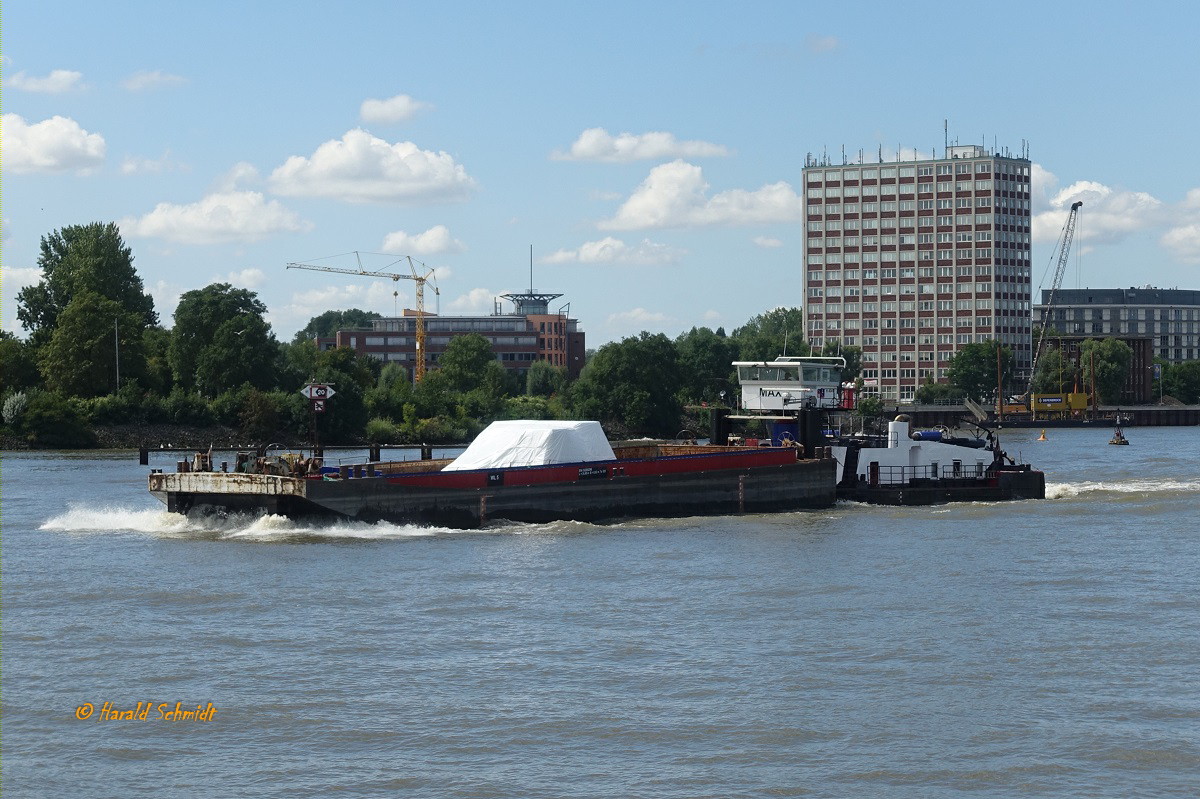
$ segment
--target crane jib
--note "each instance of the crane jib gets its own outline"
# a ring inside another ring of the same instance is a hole
[[[360,266],[356,269],[293,262],[286,265],[288,269],[292,268],[379,278],[389,278],[396,282],[401,279],[412,280],[416,283],[415,296],[416,301],[415,340],[417,357],[413,376],[415,381],[420,381],[426,372],[425,357],[425,321],[424,292],[425,284],[432,281],[435,294],[440,294],[436,282],[435,270],[423,263],[417,262],[409,256],[401,256],[407,261],[411,271],[411,275],[398,274],[384,270],[370,271],[362,269],[358,250],[354,254]],[[425,270],[424,274],[418,274],[417,263]]]
[[[1030,368],[1030,376],[1026,396],[1031,397],[1039,360],[1042,354],[1045,340],[1057,294],[1062,282],[1071,246],[1079,210],[1083,202],[1077,201],[1072,204],[1059,241],[1058,250],[1059,254],[1048,300],[1044,307],[1041,330]]]

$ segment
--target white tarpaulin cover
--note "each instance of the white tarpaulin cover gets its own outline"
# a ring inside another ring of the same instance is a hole
[[[614,460],[615,455],[599,423],[594,421],[513,420],[494,422],[484,429],[463,453],[451,463],[443,470],[467,470]]]

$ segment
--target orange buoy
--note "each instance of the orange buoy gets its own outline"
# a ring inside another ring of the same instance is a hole
[[[1045,429],[1042,429],[1041,433],[1037,441],[1047,441],[1047,439],[1045,435]]]

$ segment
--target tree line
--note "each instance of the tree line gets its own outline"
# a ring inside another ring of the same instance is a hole
[[[456,337],[422,381],[412,384],[404,367],[361,356],[347,348],[319,351],[312,339],[342,328],[367,325],[379,315],[359,310],[327,311],[316,316],[289,341],[280,342],[265,319],[267,308],[253,291],[220,282],[182,293],[170,326],[163,325],[115,223],[66,226],[42,238],[38,262],[42,279],[17,294],[18,319],[29,335],[24,339],[0,331],[0,406],[5,433],[36,446],[87,446],[95,442],[90,432],[97,426],[162,424],[201,427],[220,425],[259,441],[308,438],[314,419],[300,389],[308,381],[334,385],[336,393],[318,424],[325,443],[462,442],[492,420],[506,418],[597,418],[614,430],[631,434],[671,435],[678,431],[684,405],[729,402],[737,386],[731,361],[771,359],[781,353],[808,354],[799,308],[777,308],[755,317],[729,334],[699,326],[674,338],[643,332],[592,352],[580,378],[571,382],[564,369],[537,361],[521,376],[500,365],[486,339],[477,335]]]
[[[38,261],[42,280],[17,294],[18,318],[29,335],[25,340],[0,330],[0,420],[9,439],[20,438],[35,446],[83,447],[92,445],[95,427],[122,425],[223,426],[255,441],[306,440],[314,420],[300,388],[309,381],[334,385],[336,393],[318,424],[323,443],[454,443],[466,441],[492,419],[596,419],[614,434],[670,436],[680,431],[685,408],[733,404],[738,387],[732,361],[768,361],[782,354],[802,356],[813,352],[803,337],[803,312],[796,307],[767,310],[729,333],[697,326],[675,337],[644,332],[592,351],[579,378],[571,381],[563,369],[538,361],[521,377],[501,365],[487,340],[477,335],[455,337],[424,379],[414,384],[403,367],[362,356],[347,348],[319,351],[312,339],[346,328],[366,326],[380,315],[360,310],[331,310],[317,315],[289,341],[279,342],[264,317],[268,309],[253,291],[218,282],[182,293],[170,326],[163,325],[115,223],[68,226],[43,237]],[[996,342],[968,344],[951,363],[948,384],[926,384],[919,395],[989,398],[996,388]],[[1095,342],[1099,392],[1119,391],[1129,366],[1116,341]],[[1174,366],[1164,377],[1169,392],[1188,402],[1200,391],[1200,377]],[[861,350],[826,344],[820,354],[845,356],[844,382],[861,375]],[[1048,354],[1039,372],[1042,387],[1062,371]],[[1011,383],[1012,352],[1001,347],[1001,367]]]

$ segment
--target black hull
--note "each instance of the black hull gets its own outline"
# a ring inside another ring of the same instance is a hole
[[[1044,473],[1032,470],[1016,471],[1002,471],[980,478],[914,479],[902,484],[872,485],[862,482],[839,486],[837,491],[838,499],[873,504],[901,506],[916,506],[942,504],[953,502],[985,502],[1045,499],[1045,482]]]
[[[320,480],[295,480],[294,491],[272,493],[245,491],[237,493],[173,490],[155,491],[171,511],[272,513],[298,519],[309,518],[351,519],[368,522],[412,523],[471,529],[497,520],[537,523],[565,520],[600,522],[642,517],[675,517],[775,512],[832,507],[836,500],[836,464],[833,460],[798,461],[788,465],[649,476],[623,477],[531,486],[500,486],[488,488],[439,488],[400,486],[382,479]]]

